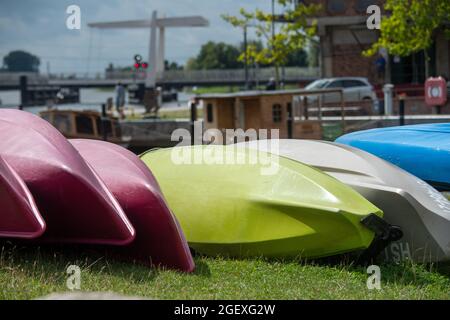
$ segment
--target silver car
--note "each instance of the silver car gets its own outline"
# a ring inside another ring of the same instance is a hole
[[[337,78],[327,78],[316,80],[304,88],[308,90],[325,89],[330,89],[343,88],[344,98],[346,102],[365,101],[372,101],[375,107],[378,106],[378,99],[373,86],[370,83],[367,78],[357,77],[341,77]],[[328,93],[323,95],[323,103],[340,103],[340,93]],[[316,102],[318,98],[317,96],[308,96],[308,102]]]

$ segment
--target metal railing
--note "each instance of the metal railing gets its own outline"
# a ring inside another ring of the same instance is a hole
[[[50,81],[66,81],[70,80],[79,81],[85,81],[131,80],[143,80],[147,77],[145,71],[108,71],[104,73],[67,73],[44,75],[33,73],[12,73],[0,72],[0,84],[18,85],[20,81],[20,77],[23,75],[27,76],[29,84],[44,84]],[[222,69],[220,70],[172,70],[161,72],[157,74],[157,81],[165,83],[176,82],[180,83],[211,82],[241,82],[245,80],[245,72],[241,69]],[[282,80],[288,81],[305,80],[313,80],[319,77],[319,68],[288,67],[282,73]],[[249,71],[249,81],[254,82],[261,82],[266,81],[272,77],[276,77],[274,68],[260,68]]]

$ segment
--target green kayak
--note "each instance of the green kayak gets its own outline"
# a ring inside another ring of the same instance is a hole
[[[320,171],[298,162],[254,150],[226,146],[193,146],[150,151],[141,155],[141,159],[150,167],[160,185],[169,205],[179,220],[190,246],[196,251],[205,255],[287,257],[319,258],[368,248],[374,239],[374,233],[366,223],[371,218],[380,222],[383,213],[354,190]]]

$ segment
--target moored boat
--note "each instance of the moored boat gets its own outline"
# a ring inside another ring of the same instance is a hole
[[[64,110],[52,109],[40,112],[40,117],[49,122],[68,139],[84,139],[103,140],[123,146],[128,146],[131,138],[123,136],[118,119],[110,116],[103,119],[102,118],[100,113],[96,111],[83,110]]]

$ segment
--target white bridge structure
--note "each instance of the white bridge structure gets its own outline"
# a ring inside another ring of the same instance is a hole
[[[74,73],[52,74],[48,75],[35,73],[8,73],[4,72],[0,73],[0,90],[18,90],[20,87],[20,77],[25,75],[29,86],[42,86],[49,85],[54,86],[84,88],[107,87],[115,87],[120,80],[124,85],[141,84],[146,84],[147,76],[147,71],[114,71],[102,73]],[[161,72],[156,72],[156,85],[167,88],[178,87],[207,86],[243,86],[246,82],[244,70],[240,69],[220,70],[172,70]],[[319,78],[320,72],[319,68],[305,67],[286,67],[282,75],[282,81],[286,84],[300,84],[304,85]],[[275,77],[275,72],[274,68],[256,68],[249,72],[249,82],[255,86],[266,84],[270,78]]]
[[[165,58],[165,29],[168,28],[193,27],[205,27],[209,26],[209,21],[205,18],[201,16],[171,17],[168,18],[164,17],[159,18],[157,11],[153,11],[151,20],[133,20],[125,21],[107,22],[89,23],[88,26],[92,28],[105,29],[125,29],[148,28],[150,32],[149,50],[148,61],[152,70],[146,73],[146,77],[145,84],[147,88],[155,88],[158,73],[164,72]],[[157,41],[157,31],[159,28],[159,36]]]

